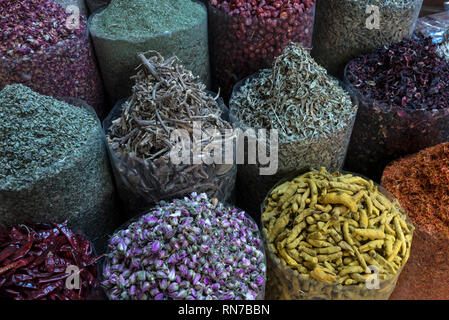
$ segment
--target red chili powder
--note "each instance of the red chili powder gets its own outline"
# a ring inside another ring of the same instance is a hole
[[[394,194],[406,210],[413,221],[419,228],[431,234],[438,232],[443,232],[449,235],[449,143],[445,143],[423,150],[417,154],[394,162],[385,169],[382,179],[382,183],[390,192]]]
[[[382,185],[392,193],[393,193],[407,212],[416,228],[412,242],[411,255],[399,279],[398,284],[391,297],[393,299],[449,299],[449,165],[449,143],[444,143],[439,145],[425,149],[414,155],[409,156],[392,163],[385,169],[382,179]]]

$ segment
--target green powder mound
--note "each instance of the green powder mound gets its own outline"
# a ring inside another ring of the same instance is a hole
[[[47,169],[56,164],[63,165],[66,158],[70,156],[73,151],[81,147],[86,140],[91,136],[97,126],[97,120],[94,115],[85,110],[37,93],[22,84],[13,84],[5,87],[0,93],[0,190],[20,189],[41,178],[48,174]]]
[[[108,7],[92,19],[92,27],[97,34],[110,38],[126,39],[133,38],[145,38],[160,35],[167,32],[172,32],[181,30],[185,30],[199,23],[207,15],[206,10],[201,4],[188,0],[113,0]]]

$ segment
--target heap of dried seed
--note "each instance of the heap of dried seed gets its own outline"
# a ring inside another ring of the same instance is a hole
[[[264,70],[254,78],[247,81],[232,97],[231,106],[238,120],[245,125],[255,128],[278,129],[281,142],[301,140],[311,140],[320,136],[329,136],[334,132],[346,127],[354,115],[356,107],[351,101],[349,94],[340,87],[338,81],[327,75],[326,70],[317,64],[302,45],[291,43],[275,61],[272,69]]]
[[[226,207],[215,199],[209,200],[206,195],[193,193],[190,197],[175,200],[169,203],[161,202],[153,210],[114,235],[110,240],[109,251],[103,272],[105,280],[103,284],[110,299],[115,300],[150,300],[175,299],[179,300],[224,299],[249,299],[264,298],[265,274],[265,257],[257,224],[242,211]]]
[[[166,60],[158,53],[154,51],[149,51],[156,54],[148,58],[143,54],[138,54],[141,64],[138,68],[132,95],[123,106],[121,117],[113,121],[108,133],[108,142],[114,151],[134,154],[143,159],[153,160],[168,154],[173,146],[170,140],[170,134],[177,129],[184,129],[193,134],[193,121],[201,121],[201,127],[203,134],[209,129],[216,129],[220,131],[231,128],[230,124],[221,119],[222,110],[214,97],[212,97],[206,92],[205,87],[191,71],[184,69],[176,55]],[[199,144],[204,145],[211,141],[200,141]]]

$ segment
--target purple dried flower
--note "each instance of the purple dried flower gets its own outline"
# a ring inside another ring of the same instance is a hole
[[[162,279],[159,284],[160,289],[163,290],[167,289],[169,285],[169,281],[168,283],[167,279]]]
[[[151,252],[154,253],[158,253],[160,251],[161,247],[161,245],[159,241],[154,241],[151,245]]]
[[[178,291],[179,287],[178,283],[174,282],[170,284],[167,289],[169,292],[173,292]]]
[[[148,291],[152,288],[150,283],[146,281],[145,281],[142,286],[142,290],[141,288],[142,293],[144,293]]]
[[[155,217],[150,215],[146,215],[145,217],[144,215],[144,222],[150,226],[154,226],[158,221],[159,220]]]
[[[176,299],[184,299],[188,294],[188,292],[187,291],[183,289],[184,290],[179,291],[179,292],[176,297]]]
[[[186,277],[188,272],[188,268],[184,265],[180,265],[182,266],[179,266],[179,270],[182,276]]]
[[[135,294],[136,296],[136,286],[134,285],[132,285],[129,290],[130,295],[134,296]]]
[[[251,263],[250,260],[249,260],[245,258],[241,260],[241,262],[244,267],[248,267]]]
[[[176,253],[172,254],[167,260],[167,263],[170,264],[177,264],[178,262],[178,258]]]
[[[193,278],[192,284],[195,285],[200,281],[201,277],[201,276],[200,274],[196,274]]]
[[[157,295],[154,297],[154,300],[163,300],[164,298],[164,294],[161,293]]]
[[[260,241],[257,228],[241,211],[229,209],[221,205],[213,206],[204,195],[198,200],[184,199],[162,204],[143,219],[155,222],[151,227],[146,223],[133,223],[123,235],[134,242],[130,242],[124,255],[116,255],[117,249],[111,247],[111,257],[116,257],[116,264],[120,263],[128,269],[141,269],[124,279],[128,282],[115,294],[119,298],[128,294],[129,288],[135,282],[136,289],[133,289],[138,298],[146,297],[145,292],[151,289],[151,297],[178,299],[216,299],[220,298],[237,299],[253,298],[253,294],[247,295],[249,289],[257,293],[264,282],[264,267],[260,267],[263,256],[260,246],[254,245]],[[149,287],[149,283],[157,283],[158,287]],[[143,234],[147,241],[142,241]],[[153,219],[156,215],[160,219]]]

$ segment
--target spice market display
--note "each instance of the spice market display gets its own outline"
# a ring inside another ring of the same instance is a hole
[[[2,31],[0,35],[0,90],[6,85],[16,83],[23,83],[39,93],[56,97],[73,97],[85,100],[90,105],[94,108],[100,117],[105,116],[104,95],[103,86],[88,32],[86,17],[82,15],[74,22],[69,20],[69,15],[60,5],[48,0],[18,0],[14,1],[2,0],[0,4],[0,24]]]
[[[211,0],[209,4],[209,34],[211,46],[211,63],[214,70],[216,92],[219,87],[226,102],[230,97],[235,83],[261,69],[270,67],[273,61],[290,42],[300,43],[306,48],[311,49],[314,23],[315,5],[316,0],[296,0],[290,1],[268,0],[255,0],[251,1],[233,0],[228,1],[220,0]]]
[[[132,96],[121,105],[117,105],[103,124],[107,135],[107,144],[119,192],[131,215],[140,214],[159,201],[185,196],[193,192],[203,192],[226,202],[232,195],[236,177],[236,165],[226,164],[206,163],[202,162],[207,155],[209,146],[213,148],[216,140],[221,141],[226,129],[231,129],[231,125],[221,118],[223,110],[215,98],[205,91],[205,87],[191,71],[184,69],[176,55],[165,60],[157,51],[138,55],[141,62],[136,76]],[[191,144],[198,148],[198,152],[189,153],[183,163],[175,164],[171,161],[174,141],[170,137],[177,130],[184,130],[187,140],[174,144],[186,147],[190,150]],[[217,129],[216,135],[207,135],[208,129]],[[200,141],[196,140],[195,130],[201,131]],[[201,128],[196,128],[194,124],[201,120]],[[225,138],[232,141],[232,135]]]
[[[263,233],[266,248],[268,269],[267,297],[273,299],[387,299],[393,290],[398,276],[409,257],[414,227],[406,220],[406,216],[396,199],[391,198],[370,180],[348,173],[330,173],[323,167],[319,170],[313,170],[281,184],[269,193],[262,215]],[[365,283],[371,272],[367,273],[368,266],[377,268],[381,282],[379,290],[370,290]]]
[[[167,202],[161,201],[155,208],[112,236],[103,272],[104,280],[103,284],[110,299],[115,300],[160,300],[175,299],[198,300],[227,300],[231,299],[246,300],[264,299],[266,265],[262,241],[256,223],[239,209],[225,206],[216,199],[208,199],[207,195],[193,193],[188,197]]]
[[[207,17],[207,10],[202,3],[185,0],[112,0],[105,10],[100,9],[89,18],[89,26],[110,103],[114,104],[117,100],[128,97],[131,92],[132,82],[129,78],[133,75],[138,62],[136,57],[138,53],[150,50],[156,50],[164,56],[171,56],[176,55],[188,69],[192,70],[207,86],[210,81]]]
[[[423,150],[416,154],[392,162],[385,170],[382,177],[382,185],[395,195],[401,204],[407,211],[416,228],[414,245],[412,249],[410,260],[405,269],[394,297],[404,299],[449,299],[449,277],[448,273],[449,267],[449,143],[445,143]]]
[[[131,300],[185,300],[185,316],[192,300],[449,300],[449,1],[431,0],[0,0],[0,301],[21,300]]]
[[[350,96],[340,85],[338,81],[327,74],[326,70],[317,64],[310,56],[306,49],[298,44],[291,44],[285,48],[282,54],[274,61],[272,69],[266,69],[245,81],[233,93],[230,103],[231,120],[238,126],[245,128],[277,129],[279,133],[278,160],[278,169],[276,175],[259,175],[260,164],[249,164],[239,165],[238,173],[237,198],[239,206],[253,214],[257,213],[256,220],[258,219],[260,205],[266,194],[277,181],[288,174],[311,167],[324,165],[333,170],[342,169],[357,109]]]

